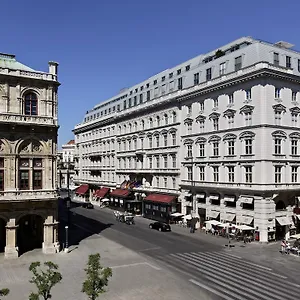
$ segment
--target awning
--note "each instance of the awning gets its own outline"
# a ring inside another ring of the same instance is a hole
[[[216,225],[222,224],[218,221],[216,220],[209,220],[204,222],[207,224]]]
[[[204,199],[206,195],[203,193],[199,193],[201,194],[196,194],[196,198]]]
[[[76,190],[76,194],[83,195],[87,193],[89,189],[89,185],[87,184],[83,185],[82,185]]]
[[[242,216],[237,218],[237,223],[247,224],[248,225],[252,223],[253,219],[253,217],[249,216]]]
[[[252,204],[254,200],[254,198],[252,197],[241,197],[241,202],[243,203]]]
[[[193,217],[189,214],[190,215],[186,215],[182,217],[183,219],[187,220],[191,220],[192,218]]]
[[[98,197],[99,198],[104,198],[106,196],[110,189],[108,188],[103,187],[103,188],[96,190],[96,193],[95,191],[94,196]]]
[[[117,189],[113,190],[110,194],[111,196],[125,198],[123,197],[127,197],[130,193],[130,191],[125,189]]]
[[[176,197],[176,196],[167,195],[163,194],[150,194],[143,200],[145,201],[149,201],[163,203],[168,203],[168,204],[174,201]]]
[[[222,223],[217,225],[220,227],[225,228],[230,227],[231,223]]]
[[[298,233],[299,234],[291,235],[290,238],[295,239],[300,239],[300,234]]]
[[[208,214],[209,216],[209,217],[213,218],[217,218],[219,216],[220,212],[216,211],[212,211]]]
[[[235,198],[233,195],[232,197],[226,196],[228,197],[224,197],[224,201],[229,202],[235,202]]]
[[[223,218],[223,219],[227,221],[232,222],[236,216],[235,214],[228,213],[224,215]]]
[[[287,217],[277,217],[276,219],[281,226],[289,225],[292,224],[291,220]]]
[[[238,229],[243,231],[254,230],[255,230],[255,228],[245,225],[241,225],[237,226]]]
[[[173,217],[180,217],[184,215],[184,214],[177,212],[173,213],[170,215]]]

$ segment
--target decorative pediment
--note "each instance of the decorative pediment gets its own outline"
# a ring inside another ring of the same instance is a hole
[[[230,116],[234,116],[236,112],[236,110],[232,109],[228,109],[224,111],[223,115],[226,117]]]
[[[194,142],[197,143],[204,143],[208,140],[203,137],[200,137]]]
[[[292,115],[296,115],[300,114],[300,108],[298,107],[292,107],[294,108],[290,108],[290,111]]]
[[[222,139],[219,137],[220,136],[215,135],[211,136],[208,140],[208,142],[214,142],[219,141]]]
[[[275,112],[280,112],[278,113],[286,112],[286,107],[284,105],[280,104],[276,104],[272,106]]]
[[[193,144],[194,141],[191,139],[188,139],[184,140],[184,142],[185,146],[187,144]]]
[[[248,113],[253,111],[254,110],[254,106],[249,105],[245,105],[240,109],[240,113]]]
[[[292,139],[300,139],[300,133],[296,132],[293,132],[288,136]]]
[[[194,120],[190,118],[187,118],[184,120],[184,124],[191,124],[193,121]]]
[[[224,142],[226,140],[234,140],[238,137],[236,135],[232,134],[226,134],[223,138]]]
[[[286,138],[287,136],[285,132],[280,130],[276,131],[275,130],[272,134],[273,137],[280,138]]]
[[[204,122],[206,120],[206,116],[202,115],[200,115],[196,118],[196,122]]]
[[[218,119],[220,117],[220,113],[213,112],[213,114],[212,112],[209,116],[209,119]]]

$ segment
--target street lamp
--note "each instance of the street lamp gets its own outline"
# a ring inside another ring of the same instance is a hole
[[[67,226],[65,226],[65,247],[64,252],[67,253],[69,252],[69,240],[68,231],[69,227]]]

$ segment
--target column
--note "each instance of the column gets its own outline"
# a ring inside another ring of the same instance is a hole
[[[58,223],[54,221],[54,220],[53,216],[48,216],[45,221],[44,224],[44,240],[42,245],[43,251],[43,253],[48,254],[53,254],[59,251],[59,244],[57,241],[56,236],[56,232],[55,228],[56,228]]]
[[[10,219],[6,227],[6,241],[5,254],[5,258],[17,258],[18,256],[17,237],[17,231],[18,225],[15,224],[15,219]]]

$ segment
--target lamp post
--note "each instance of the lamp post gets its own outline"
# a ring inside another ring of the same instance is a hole
[[[67,168],[66,173],[67,171],[67,191],[68,195],[67,200],[67,225],[70,226],[70,208],[71,204],[70,191],[70,162],[71,164],[70,159],[70,157],[68,157],[68,161],[66,163]]]
[[[64,252],[67,253],[69,252],[69,240],[68,231],[69,227],[67,226],[65,226],[65,247]]]

